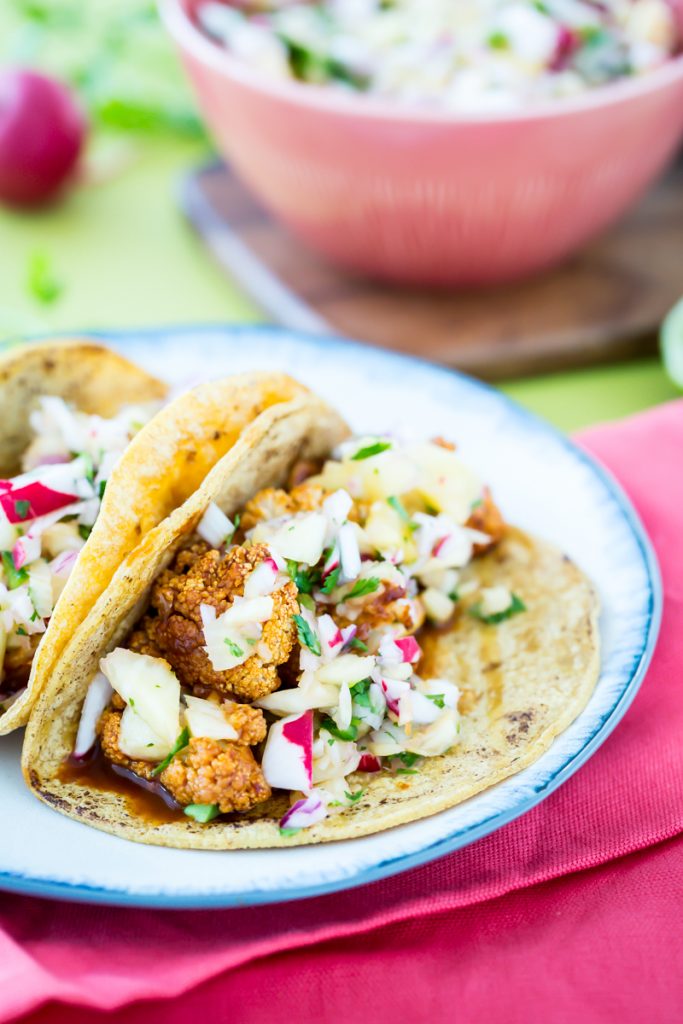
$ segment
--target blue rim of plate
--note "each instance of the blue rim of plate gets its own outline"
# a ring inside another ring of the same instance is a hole
[[[477,825],[462,828],[413,853],[383,860],[351,877],[279,891],[255,890],[243,893],[173,894],[132,893],[125,890],[35,878],[12,872],[0,872],[0,890],[27,895],[95,904],[158,909],[220,909],[272,904],[325,895],[360,887],[421,866],[458,850],[508,824],[539,804],[578,770],[604,742],[620,721],[635,697],[654,653],[662,618],[663,592],[659,566],[652,544],[638,515],[622,487],[607,469],[560,431],[492,386],[457,370],[417,357],[387,350],[333,334],[318,335],[264,323],[238,324],[210,323],[119,329],[94,329],[35,335],[20,340],[36,341],[67,337],[82,337],[116,345],[187,333],[214,335],[222,331],[230,338],[266,333],[308,345],[340,348],[344,350],[375,351],[397,366],[427,368],[463,381],[473,389],[494,395],[518,417],[551,436],[598,478],[617,506],[639,548],[647,572],[648,598],[641,648],[634,656],[629,677],[616,703],[603,715],[582,747],[549,777],[535,787],[532,795],[516,806],[496,812]]]

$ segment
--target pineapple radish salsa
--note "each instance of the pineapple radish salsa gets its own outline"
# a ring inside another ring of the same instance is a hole
[[[232,521],[215,505],[208,506],[195,536],[153,583],[148,610],[123,645],[103,658],[84,702],[74,756],[88,759],[98,749],[115,770],[147,785],[155,781],[188,816],[204,824],[221,814],[247,812],[266,802],[274,790],[288,792],[291,805],[279,822],[284,833],[309,827],[363,799],[361,780],[376,772],[409,773],[418,771],[423,759],[442,755],[460,741],[459,689],[452,680],[420,676],[421,648],[416,634],[425,623],[448,624],[466,590],[472,595],[469,612],[493,624],[525,610],[522,598],[501,586],[484,587],[459,581],[462,569],[501,538],[505,525],[488,491],[444,441],[402,444],[387,437],[363,437],[344,442],[322,467],[294,466],[288,490],[264,489]]]
[[[361,93],[466,113],[514,110],[550,99],[579,94],[613,80],[643,73],[662,64],[680,50],[680,37],[672,4],[664,0],[327,0],[317,3],[298,0],[242,0],[229,3],[205,0],[197,8],[197,19],[204,32],[238,58],[269,77],[293,79],[351,93]]]
[[[29,677],[34,654],[76,560],[96,520],[110,472],[130,440],[154,411],[151,407],[127,407],[111,420],[77,412],[58,396],[44,396],[29,418],[34,437],[22,458],[22,474],[0,482],[0,556],[2,560],[0,584],[0,709],[5,710],[23,692]]]

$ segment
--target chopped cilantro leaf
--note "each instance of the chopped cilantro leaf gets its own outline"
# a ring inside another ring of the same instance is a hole
[[[353,804],[357,802],[361,799],[364,794],[364,790],[362,789],[352,793],[346,790],[344,795],[349,802]]]
[[[419,755],[415,753],[407,751],[404,751],[397,755],[395,755],[397,759],[401,761],[406,768],[411,768],[419,759]]]
[[[470,507],[471,511],[472,511],[483,505],[483,500],[482,498],[478,498],[471,503]]]
[[[200,823],[207,823],[216,817],[221,813],[217,804],[190,804],[184,808],[184,814],[189,817]]]
[[[280,827],[279,830],[280,835],[284,837],[290,837],[296,835],[302,829],[291,827],[290,828],[284,827]]]
[[[397,513],[401,519],[406,525],[410,531],[414,531],[417,529],[417,525],[411,518],[405,507],[398,497],[394,496],[390,496],[387,500],[387,502]]]
[[[35,622],[39,620],[39,615],[38,611],[34,609],[34,610],[30,618],[30,622]]]
[[[287,571],[291,578],[295,583],[300,593],[310,594],[319,576],[316,570],[307,571],[299,566],[294,560],[287,559]]]
[[[236,642],[229,638],[225,638],[224,642],[233,656],[238,658],[244,656],[244,651]]]
[[[432,701],[438,708],[443,709],[445,706],[445,699],[444,694],[425,694],[428,700]]]
[[[410,775],[419,774],[418,770],[414,769],[400,768],[401,769],[396,769],[395,774]]]
[[[300,615],[294,615],[293,617],[296,624],[299,643],[318,657],[321,653],[321,646],[318,638],[304,618]]]
[[[314,600],[310,594],[303,593],[299,593],[298,598],[299,604],[311,611],[316,611],[316,605]]]
[[[376,591],[380,585],[380,580],[374,576],[369,578],[357,580],[353,587],[345,596],[345,600],[367,595]]]
[[[460,600],[459,595],[457,590],[458,589],[454,590],[448,594],[449,599],[455,603],[456,603]]]
[[[156,776],[160,774],[170,763],[177,754],[189,744],[190,736],[189,731],[186,726],[177,738],[169,754],[152,770],[151,775]]]
[[[17,635],[23,636],[27,636],[28,634],[25,628],[21,626],[19,626],[16,631]]]
[[[341,566],[337,566],[329,572],[325,578],[324,582],[321,589],[324,594],[329,595],[333,589],[337,586],[338,581],[341,570]]]
[[[98,496],[101,501],[103,497],[106,489],[107,483],[106,479],[99,482]]]
[[[84,474],[89,483],[94,484],[95,470],[93,459],[89,453],[84,452],[79,454],[74,452],[72,453],[74,458],[80,458],[84,464],[85,468],[85,472]]]
[[[370,678],[363,680],[351,687],[350,692],[353,702],[362,707],[372,708],[369,692],[371,681]]]
[[[512,601],[508,608],[503,611],[490,615],[486,615],[482,613],[480,604],[478,603],[469,608],[469,614],[473,617],[487,624],[497,624],[519,613],[526,611],[526,606],[520,597],[516,594],[512,594]]]
[[[354,637],[349,641],[348,646],[353,649],[359,650],[363,652],[367,652],[369,648],[363,641],[356,637]]]
[[[80,537],[84,540],[88,539],[92,530],[92,526],[88,526],[84,524],[78,524],[78,530]]]
[[[326,717],[321,724],[321,729],[324,729],[337,739],[344,741],[355,741],[358,736],[358,729],[359,719],[353,718],[348,728],[343,730],[338,727],[332,718]]]
[[[363,460],[381,453],[391,448],[391,442],[377,442],[360,449],[351,457],[352,461],[358,461]]]
[[[24,520],[28,518],[30,511],[30,502],[27,500],[14,500],[14,510],[19,519]]]
[[[7,551],[3,551],[1,555],[3,567],[9,591],[15,589],[24,583],[28,581],[29,577],[27,570],[23,568],[17,569],[14,564],[13,558],[11,552]]]

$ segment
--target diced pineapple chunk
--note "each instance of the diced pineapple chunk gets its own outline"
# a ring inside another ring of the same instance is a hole
[[[100,668],[116,691],[163,743],[172,746],[180,732],[180,684],[167,662],[161,659],[139,654],[122,648],[118,648],[101,660]]]
[[[453,601],[441,591],[434,588],[430,587],[420,596],[427,615],[432,622],[441,623],[445,622],[452,616],[455,605]]]
[[[184,713],[185,722],[192,736],[220,740],[235,740],[239,738],[236,730],[228,721],[220,705],[208,700],[187,695],[185,699],[186,706]]]
[[[173,743],[163,739],[147,725],[134,708],[129,705],[124,709],[121,719],[119,732],[118,745],[121,752],[132,759],[156,762],[166,757],[172,749]]]

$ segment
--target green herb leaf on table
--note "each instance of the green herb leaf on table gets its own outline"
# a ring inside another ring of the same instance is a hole
[[[33,252],[29,258],[27,274],[27,288],[30,295],[38,302],[43,305],[49,305],[55,302],[61,295],[64,289],[64,284],[55,274],[50,258],[43,252]]]

